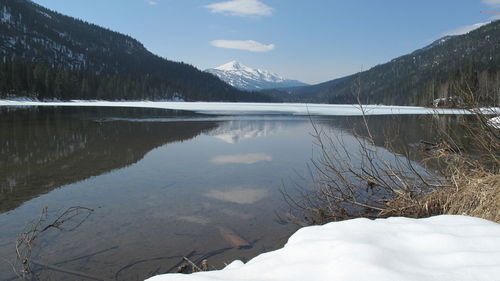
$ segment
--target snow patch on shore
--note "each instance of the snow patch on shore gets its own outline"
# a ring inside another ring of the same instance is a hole
[[[497,129],[500,129],[500,116],[498,116],[493,118],[492,118],[488,120],[488,125]]]
[[[62,102],[58,101],[46,102],[23,100],[0,100],[0,106],[86,106],[119,107],[156,108],[164,109],[192,111],[203,114],[225,115],[279,114],[308,116],[309,115],[342,116],[353,116],[365,114],[366,115],[389,115],[393,114],[397,115],[412,114],[467,114],[467,111],[458,109],[439,109],[419,107],[405,106],[365,105],[362,111],[358,105],[307,104],[293,103],[237,103],[215,102],[192,102],[124,101],[88,101],[76,100],[68,102]],[[500,108],[495,111],[500,112]]]
[[[260,255],[245,264],[240,261],[235,261],[222,270],[198,273],[190,275],[176,274],[166,274],[147,279],[147,281],[271,281],[329,281],[333,280],[344,281],[385,281],[389,280],[408,281],[426,280],[443,281],[486,281],[499,280],[500,272],[500,224],[476,218],[461,216],[439,216],[423,219],[393,218],[372,220],[364,219],[357,219],[302,228],[291,236],[284,248]]]

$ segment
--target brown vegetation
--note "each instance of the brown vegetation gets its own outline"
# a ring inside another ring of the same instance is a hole
[[[393,215],[398,215],[414,217],[422,217],[441,214],[469,215],[486,219],[500,223],[500,130],[488,124],[488,117],[494,113],[487,110],[470,109],[473,118],[469,118],[461,124],[469,141],[467,145],[467,150],[462,149],[458,151],[454,150],[451,144],[455,138],[441,131],[441,136],[448,138],[447,145],[431,152],[429,159],[441,163],[440,174],[447,180],[447,185],[443,188],[426,193],[421,196],[414,202],[405,201],[404,198],[396,198],[389,203],[390,208],[396,210]]]

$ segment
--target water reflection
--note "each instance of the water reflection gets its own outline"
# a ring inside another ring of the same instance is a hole
[[[253,119],[235,117],[215,118],[182,116],[178,117],[171,112],[145,112],[132,110],[102,109],[27,108],[14,111],[2,111],[0,117],[1,150],[2,154],[0,176],[2,190],[0,204],[4,213],[0,215],[0,256],[9,257],[14,253],[13,243],[28,221],[39,216],[40,209],[47,204],[54,212],[77,204],[95,209],[95,213],[78,230],[70,233],[48,233],[33,257],[46,263],[115,280],[142,280],[152,274],[166,272],[180,261],[173,256],[181,257],[194,250],[193,259],[209,257],[212,265],[220,267],[234,259],[248,259],[263,251],[274,249],[282,245],[295,226],[277,224],[273,215],[276,207],[282,204],[279,191],[283,179],[289,178],[304,167],[309,155],[309,149],[296,153],[309,145],[308,124],[295,118]],[[217,135],[235,129],[241,131],[244,142],[221,142]],[[43,270],[41,275],[57,280],[74,280],[74,276],[58,272]],[[0,280],[13,277],[7,264],[0,264]],[[265,135],[272,135],[274,139],[266,139]],[[78,258],[91,255],[90,259]],[[258,133],[260,127],[265,133]]]
[[[107,112],[78,109],[50,108],[26,108],[22,110],[0,110],[0,213],[15,208],[27,200],[61,186],[79,181],[136,163],[148,152],[157,147],[169,143],[187,140],[217,126],[216,122],[205,122],[193,123],[187,126],[182,122],[156,123],[110,122],[100,122],[107,114],[116,114],[117,109]]]
[[[230,144],[235,144],[243,140],[252,138],[269,136],[269,135],[277,133],[281,129],[283,129],[283,123],[279,122],[275,119],[266,121],[264,120],[258,120],[261,122],[257,122],[250,120],[242,120],[232,121],[226,122],[222,124],[217,129],[213,130],[210,134],[216,138]]]
[[[471,118],[471,116],[459,115],[390,115],[386,116],[367,116],[366,121],[358,117],[347,117],[325,118],[317,121],[318,125],[323,128],[329,128],[335,131],[340,130],[350,135],[365,137],[371,136],[374,140],[375,145],[383,147],[390,146],[391,151],[408,157],[414,160],[421,160],[423,156],[421,152],[421,141],[437,143],[441,141],[440,138],[444,135],[451,136],[458,146],[463,147],[469,147],[469,139],[465,138],[465,128],[461,125],[464,118]],[[367,125],[370,129],[369,135],[367,129]]]
[[[194,216],[178,216],[177,219],[183,221],[198,224],[203,225],[205,225],[211,222],[206,218]]]
[[[228,190],[211,190],[204,194],[206,197],[213,198],[218,200],[225,201],[238,204],[253,204],[259,201],[268,196],[268,191],[264,189],[246,188],[240,187],[236,187]]]
[[[273,159],[271,155],[263,153],[250,153],[250,154],[228,155],[223,155],[217,156],[211,159],[211,162],[218,165],[229,164],[254,164],[260,162],[269,162]]]
[[[47,204],[50,210],[62,210],[75,204],[95,209],[94,214],[76,231],[64,234],[54,233],[44,238],[36,257],[46,263],[115,280],[142,280],[152,275],[171,271],[183,256],[190,254],[193,260],[208,258],[212,266],[220,267],[234,259],[247,260],[262,252],[275,249],[283,245],[296,226],[278,224],[275,220],[275,210],[286,207],[280,192],[284,181],[288,183],[309,175],[308,164],[315,148],[311,134],[312,130],[309,119],[290,117],[260,118],[188,116],[173,112],[134,109],[48,108],[36,109],[0,110],[0,212],[0,256],[9,258],[14,254],[13,242],[28,221],[38,216],[41,208]],[[360,122],[360,118],[322,118],[318,123],[331,129],[333,134],[347,131]],[[416,117],[405,117],[405,124],[418,127],[407,133],[417,139],[425,127]],[[377,132],[385,130],[394,122],[387,118],[377,117],[372,120]],[[75,280],[74,276],[52,271],[41,271],[53,280]],[[7,280],[12,277],[8,263],[0,263],[0,280]]]

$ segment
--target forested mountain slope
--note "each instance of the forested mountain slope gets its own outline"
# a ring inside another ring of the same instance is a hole
[[[358,92],[363,103],[377,104],[410,105],[431,105],[434,100],[439,99],[454,101],[458,99],[465,92],[474,92],[482,104],[499,105],[500,96],[500,21],[496,21],[464,35],[445,37],[426,47],[404,56],[395,59],[387,63],[376,66],[369,70],[357,74],[316,85],[289,89],[285,91],[275,90],[266,92],[295,101],[338,103],[357,103]]]
[[[188,64],[173,62],[157,56],[148,51],[140,42],[128,36],[54,12],[27,0],[0,0],[0,97],[27,96],[40,99],[152,99],[171,99],[176,97],[191,100],[263,101],[268,100],[264,95],[256,93],[248,93],[237,90],[209,73],[203,72]]]

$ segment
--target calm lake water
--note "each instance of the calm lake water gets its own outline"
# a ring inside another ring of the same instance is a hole
[[[15,261],[15,240],[29,222],[39,217],[44,206],[48,206],[49,215],[53,216],[71,206],[84,206],[95,210],[90,217],[74,231],[62,232],[53,229],[43,233],[33,251],[32,260],[66,270],[81,272],[107,280],[141,280],[156,274],[164,273],[176,267],[187,254],[195,262],[207,257],[210,265],[219,268],[235,259],[246,261],[261,253],[281,247],[298,226],[279,223],[275,214],[288,209],[280,191],[283,186],[307,185],[310,179],[309,165],[317,149],[313,142],[310,118],[283,116],[204,116],[164,110],[103,108],[42,108],[0,108],[0,258],[0,280],[8,280],[15,277],[8,262]],[[432,137],[425,117],[413,116],[398,117],[381,116],[370,118],[370,123],[382,144],[382,136],[397,127],[402,130],[398,137],[410,143]],[[360,125],[360,117],[314,118],[314,121],[334,134],[349,133],[349,129]],[[92,280],[53,270],[41,269],[38,274],[49,280]],[[240,249],[229,237],[238,236],[250,244]],[[447,122],[449,118],[435,117]]]

